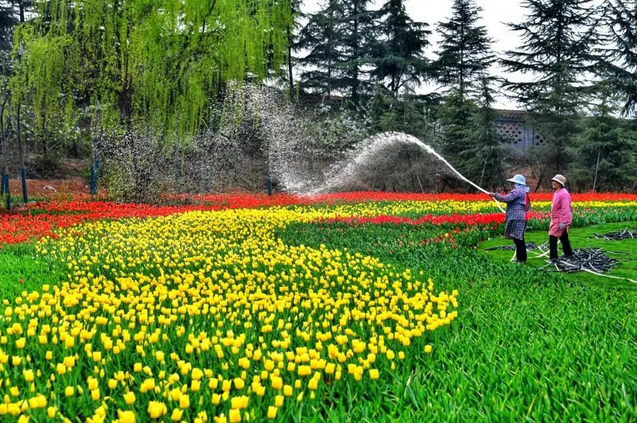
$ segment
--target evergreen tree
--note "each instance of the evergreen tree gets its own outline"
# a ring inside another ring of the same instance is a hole
[[[494,94],[489,69],[496,59],[491,47],[492,42],[485,27],[478,24],[482,9],[472,0],[455,0],[452,9],[452,16],[448,21],[440,23],[437,29],[442,38],[438,58],[434,64],[434,71],[439,82],[448,87],[448,95],[442,111],[443,141],[443,151],[468,178],[492,185],[502,175],[502,139],[497,135],[496,116],[492,108]]]
[[[594,107],[591,116],[584,119],[583,130],[577,138],[577,142],[566,150],[574,157],[570,172],[572,181],[583,188],[590,188],[594,191],[616,191],[621,188],[627,188],[633,186],[637,181],[637,134],[631,127],[630,123],[615,117],[617,110],[616,94],[612,93],[610,83],[600,83],[599,93],[600,103]]]
[[[9,0],[0,2],[0,74],[4,75],[8,75],[12,67],[13,44],[14,32],[17,25],[26,21],[26,12],[32,3],[28,0]]]
[[[442,146],[444,156],[448,158],[461,173],[466,174],[469,167],[465,160],[466,155],[464,154],[471,146],[471,126],[470,124],[478,109],[474,101],[463,98],[459,91],[452,91],[446,97],[439,110],[439,121],[442,128]],[[466,175],[470,179],[476,175]]]
[[[357,102],[361,93],[369,91],[370,85],[364,76],[364,65],[369,62],[370,44],[374,36],[374,13],[367,8],[371,0],[327,0],[319,11],[309,15],[308,23],[300,32],[296,50],[308,51],[307,55],[297,60],[305,69],[301,75],[302,85],[315,92],[327,95],[337,92],[350,96],[353,102]]]
[[[387,0],[378,12],[378,21],[377,30],[379,34],[378,40],[372,44],[374,70],[370,73],[373,79],[386,82],[386,89],[396,98],[401,89],[409,84],[420,85],[428,70],[428,62],[423,51],[429,44],[427,37],[431,32],[427,30],[428,24],[415,22],[410,18],[405,9],[404,0]]]
[[[344,61],[339,64],[345,74],[344,82],[348,93],[354,103],[358,102],[361,95],[372,90],[364,68],[370,62],[371,46],[377,35],[375,17],[375,13],[369,9],[370,0],[343,0],[343,7],[342,31],[340,37]]]
[[[536,129],[548,142],[544,154],[545,166],[543,176],[550,165],[557,174],[563,172],[566,164],[565,147],[573,141],[578,131],[577,120],[578,114],[585,102],[583,94],[591,86],[586,84],[586,73],[592,71],[595,61],[592,53],[598,39],[595,27],[597,16],[590,0],[526,0],[525,5],[528,10],[526,21],[522,23],[509,25],[512,30],[520,34],[523,43],[519,50],[506,52],[507,58],[501,62],[510,71],[533,75],[534,79],[529,82],[508,82],[504,85],[512,90],[517,100],[528,110],[538,114],[534,122]]]
[[[0,50],[3,56],[12,50],[13,43],[12,42],[14,27],[19,23],[19,19],[15,6],[10,2],[0,2]]]
[[[345,59],[342,49],[340,35],[343,30],[342,22],[344,18],[342,0],[328,0],[318,12],[308,15],[308,22],[301,30],[298,37],[298,41],[295,45],[295,50],[308,51],[305,56],[298,59],[298,63],[305,69],[300,76],[303,88],[324,95],[331,96],[334,90],[341,90],[345,85],[343,68],[339,66]]]
[[[295,93],[294,84],[294,62],[293,51],[297,42],[296,31],[299,27],[299,19],[303,17],[301,10],[301,6],[302,0],[290,0],[290,4],[291,12],[293,17],[288,24],[286,29],[287,43],[287,72],[281,72],[286,75],[288,86],[289,95],[291,99]]]
[[[380,89],[377,87],[374,95],[370,100],[365,111],[368,118],[370,129],[374,132],[385,132],[390,131],[407,133],[421,139],[430,145],[434,140],[435,120],[432,116],[432,102],[436,100],[430,96],[419,96],[407,95],[397,98]]]
[[[604,78],[612,82],[613,86],[624,94],[624,103],[623,112],[627,114],[635,112],[637,108],[637,0],[608,0],[605,6],[609,32],[608,36],[609,42],[604,44]]]
[[[489,37],[485,27],[477,24],[480,17],[481,8],[475,5],[474,0],[454,0],[451,18],[447,21],[439,24],[437,30],[441,36],[440,49],[437,53],[439,57],[433,65],[439,82],[454,91],[461,101],[472,95],[480,92],[481,81],[488,73],[489,68],[496,60],[491,48],[492,41]]]
[[[481,80],[481,91],[477,103],[478,108],[474,113],[468,127],[466,148],[461,152],[467,173],[478,181],[478,185],[495,186],[500,185],[503,179],[505,158],[504,139],[497,131],[497,115],[493,107],[494,99],[494,92],[491,86],[495,80],[486,77]]]

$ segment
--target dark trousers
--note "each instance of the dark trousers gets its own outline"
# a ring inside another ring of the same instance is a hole
[[[564,230],[562,234],[559,238],[562,244],[563,252],[566,257],[573,256],[573,250],[572,250],[568,236],[568,231]],[[550,259],[558,259],[558,247],[557,245],[558,241],[558,237],[550,235],[549,238],[550,255]]]
[[[526,262],[527,260],[527,254],[526,245],[524,239],[519,239],[513,238],[514,243],[516,247],[516,258],[518,262]]]

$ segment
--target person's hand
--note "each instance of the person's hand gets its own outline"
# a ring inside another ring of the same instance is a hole
[[[559,229],[562,230],[564,230],[565,229],[567,225],[564,223],[560,223],[559,225]]]
[[[489,192],[486,194],[492,197],[496,196],[495,195],[495,193],[493,192]]]

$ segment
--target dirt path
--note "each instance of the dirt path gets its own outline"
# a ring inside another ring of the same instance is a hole
[[[58,180],[39,180],[27,179],[27,191],[29,198],[48,198],[56,196],[85,193],[89,193],[88,181],[80,177],[73,177],[68,179]],[[22,195],[22,187],[20,179],[12,179],[10,182],[10,189],[13,197],[18,197]]]

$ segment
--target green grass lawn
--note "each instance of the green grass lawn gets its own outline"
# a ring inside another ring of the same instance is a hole
[[[44,258],[40,257],[36,257],[35,252],[34,244],[5,245],[0,251],[0,299],[6,299],[18,297],[23,292],[41,291],[42,286],[46,284],[53,286],[59,284],[65,275],[60,265],[55,263],[50,263]]]
[[[569,233],[571,244],[574,249],[591,247],[596,248],[602,248],[606,254],[620,262],[608,275],[637,280],[637,239],[617,241],[610,241],[594,239],[592,237],[595,233],[602,234],[609,232],[615,232],[627,228],[634,230],[637,229],[637,222],[620,222],[595,225],[581,228],[573,228]],[[610,278],[601,277],[585,272],[578,272],[564,275],[569,280],[590,284],[598,284],[606,286],[631,286],[637,289],[637,284]],[[500,261],[510,261],[514,251],[493,250],[487,251],[486,248],[504,245],[513,245],[512,241],[500,237],[483,242],[480,247],[488,257]],[[548,235],[546,231],[526,232],[525,241],[540,244],[548,241]],[[528,266],[532,268],[537,269],[546,265],[546,257],[537,258],[538,252],[531,250],[528,254]],[[560,255],[562,254],[561,245],[558,245]]]

